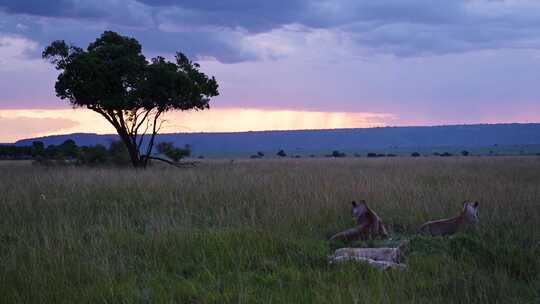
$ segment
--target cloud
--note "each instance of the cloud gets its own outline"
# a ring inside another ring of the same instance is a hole
[[[136,25],[147,25],[150,21],[151,10],[139,2],[131,0],[58,0],[53,3],[49,1],[37,0],[22,0],[18,1],[6,0],[0,0],[0,12],[2,10],[8,14],[23,15],[28,15],[36,17],[64,18],[79,19],[86,19],[96,22],[102,21],[133,26]]]
[[[11,117],[6,116],[2,113],[0,113],[0,142],[13,142],[22,138],[35,137],[53,133],[74,127],[78,124],[76,121],[63,118],[41,118],[21,116]]]
[[[264,45],[258,39],[256,51],[245,44],[256,40],[265,34],[288,31],[291,26],[298,26],[315,31],[323,30],[353,42],[348,45],[354,49],[368,49],[373,54],[388,54],[400,57],[435,55],[466,52],[489,49],[540,49],[540,2],[533,0],[508,0],[504,1],[478,0],[435,1],[431,0],[302,0],[280,1],[254,0],[234,0],[219,2],[192,0],[177,1],[165,0],[61,0],[52,5],[44,1],[33,0],[22,1],[0,0],[0,16],[8,19],[0,27],[12,33],[22,33],[31,40],[39,41],[43,45],[55,39],[65,39],[80,45],[86,45],[105,29],[110,29],[134,36],[144,42],[145,49],[151,53],[182,51],[199,58],[211,57],[226,63],[277,58],[283,55],[283,51],[268,43]],[[281,48],[289,48],[282,43]]]
[[[35,62],[33,60],[29,60],[29,55],[33,53],[38,48],[38,44],[36,42],[20,36],[12,35],[2,35],[0,32],[0,71],[4,71],[26,69],[34,66]]]
[[[325,112],[282,109],[278,110],[247,108],[214,108],[209,111],[168,112],[165,116],[166,123],[161,133],[188,132],[226,132],[249,131],[311,129],[326,129],[383,126],[388,124],[396,119],[394,115],[387,113],[369,113]],[[26,110],[0,110],[0,142],[8,142],[30,137],[81,132],[93,132],[101,134],[114,134],[115,130],[107,121],[97,114],[89,110],[71,110],[67,109],[57,110]],[[72,117],[72,119],[66,119],[62,117]]]

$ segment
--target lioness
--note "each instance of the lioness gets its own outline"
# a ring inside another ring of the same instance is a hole
[[[357,227],[346,230],[333,235],[330,239],[330,241],[340,240],[351,241],[361,239],[366,239],[372,237],[380,236],[387,237],[388,235],[387,230],[378,215],[369,208],[364,200],[362,200],[358,203],[352,200],[352,215],[357,223]]]
[[[424,224],[420,228],[420,232],[429,233],[434,236],[439,236],[450,235],[455,233],[471,225],[475,224],[478,220],[478,207],[479,203],[477,202],[472,203],[472,202],[465,201],[463,204],[463,208],[459,216],[453,218],[430,221]]]

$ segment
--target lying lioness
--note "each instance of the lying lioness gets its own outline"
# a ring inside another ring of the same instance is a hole
[[[449,235],[453,234],[471,225],[475,224],[478,220],[478,207],[479,203],[477,202],[472,203],[472,202],[465,201],[463,204],[463,209],[459,216],[453,218],[430,221],[422,225],[419,232],[428,233],[434,236],[438,236]]]
[[[333,235],[330,239],[330,241],[340,240],[349,241],[379,236],[387,237],[388,235],[387,230],[378,215],[369,208],[364,200],[362,200],[357,204],[354,200],[352,203],[352,215],[357,223],[357,227],[346,230]]]
[[[398,247],[392,248],[387,247],[377,248],[341,248],[336,250],[333,255],[329,257],[330,261],[334,261],[352,259],[369,259],[377,261],[383,261],[395,263],[402,263],[409,251],[409,240],[405,240],[400,243]]]

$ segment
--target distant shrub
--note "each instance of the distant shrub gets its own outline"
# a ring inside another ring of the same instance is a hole
[[[121,166],[127,166],[131,165],[131,161],[128,150],[127,149],[125,145],[122,141],[112,141],[109,147],[109,154],[111,161],[114,165]]]
[[[448,152],[445,152],[439,155],[442,157],[449,157],[454,155]]]
[[[371,158],[372,157],[377,157],[377,153],[369,152],[368,154],[367,152],[367,157]]]
[[[394,154],[388,154],[385,156],[390,157],[395,157],[398,155]]]
[[[410,155],[413,157],[420,157],[420,153],[416,152],[414,152]]]
[[[99,145],[87,147],[88,146],[82,147],[77,159],[79,164],[94,166],[95,165],[102,165],[107,163],[108,157],[108,152],[106,148],[102,145],[97,144]]]
[[[31,153],[32,157],[41,157],[44,155],[45,147],[43,142],[41,141],[34,141],[33,143],[32,141]]]
[[[346,154],[337,150],[334,150],[331,155],[333,157],[339,158],[347,156],[346,155]]]
[[[258,153],[257,151],[257,156],[259,156],[261,158],[265,156],[265,154],[263,152],[259,151]]]
[[[77,157],[79,152],[79,148],[76,144],[74,140],[70,139],[69,139],[65,141],[59,146],[58,145],[58,150],[60,158],[69,158],[73,159]]]
[[[464,150],[462,152],[461,150],[461,155],[464,156],[469,156],[470,153],[468,151]]]
[[[178,148],[174,146],[174,143],[170,142],[160,142],[156,147],[159,153],[164,155],[176,162],[185,157],[189,157],[191,154],[191,148],[189,145],[185,145],[184,148]]]
[[[276,155],[280,157],[286,157],[287,155],[284,150],[279,150]]]

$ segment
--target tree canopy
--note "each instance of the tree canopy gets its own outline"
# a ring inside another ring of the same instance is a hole
[[[163,121],[163,114],[169,111],[178,110],[183,111],[192,109],[199,110],[209,109],[210,98],[219,95],[217,82],[214,77],[209,77],[199,70],[199,64],[191,61],[183,54],[177,51],[174,63],[159,56],[148,61],[142,53],[142,47],[136,39],[120,35],[111,31],[106,31],[94,42],[89,44],[86,50],[66,43],[62,40],[52,42],[43,52],[42,56],[54,64],[57,70],[61,71],[55,85],[55,90],[58,97],[65,100],[75,107],[83,107],[97,112],[113,125],[128,150],[132,163],[136,167],[146,167],[149,160],[154,158],[152,154],[156,134],[160,131]]]

